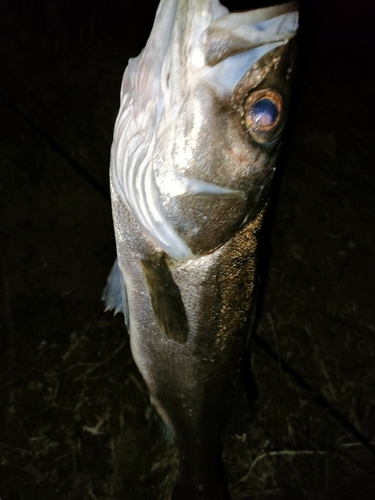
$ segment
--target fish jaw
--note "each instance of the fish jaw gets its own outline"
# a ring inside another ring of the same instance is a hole
[[[231,14],[217,1],[170,0],[161,2],[150,38],[143,52],[129,63],[123,81],[120,112],[116,122],[111,159],[111,170],[114,187],[126,204],[142,229],[166,254],[177,260],[187,260],[211,251],[224,242],[249,219],[249,207],[256,214],[258,201],[263,202],[275,167],[275,139],[268,144],[264,141],[261,148],[244,125],[241,106],[252,88],[265,86],[278,71],[278,60],[282,61],[285,80],[290,73],[293,64],[289,42],[297,30],[297,17],[294,4],[248,12]],[[287,113],[289,85],[284,85],[282,109],[283,118],[276,128],[281,131]],[[221,236],[210,244],[208,237],[202,238],[202,234],[217,234],[220,227]],[[217,209],[227,215],[219,225],[215,224]],[[274,58],[273,71],[268,70]],[[197,242],[205,240],[202,248]],[[253,79],[248,74],[253,68]],[[215,220],[211,228],[210,220]]]

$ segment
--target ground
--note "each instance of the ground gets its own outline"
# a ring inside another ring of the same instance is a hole
[[[109,204],[107,197],[109,153],[122,73],[132,49],[93,40],[91,32],[83,30],[82,37],[69,38],[60,26],[61,37],[36,33],[26,37],[22,25],[8,41],[1,87],[0,251],[1,267],[0,450],[0,500],[99,499],[168,500],[178,464],[174,448],[149,431],[153,416],[146,387],[132,359],[123,317],[103,312],[101,293],[116,253]],[[375,281],[374,176],[373,172],[375,76],[363,70],[362,61],[346,65],[345,53],[338,62],[321,48],[324,37],[306,44],[296,96],[282,176],[269,217],[263,250],[263,288],[256,330],[251,343],[251,364],[256,390],[251,420],[239,431],[233,423],[223,438],[225,464],[233,500],[272,499],[375,499],[375,326],[373,293]],[[6,13],[11,22],[15,12],[9,7]]]

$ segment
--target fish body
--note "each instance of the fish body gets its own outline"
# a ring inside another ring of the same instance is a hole
[[[151,401],[174,436],[180,453],[180,469],[173,499],[219,500],[229,498],[220,453],[220,437],[241,390],[241,366],[247,343],[255,297],[258,238],[276,167],[281,139],[286,120],[293,72],[298,14],[295,2],[246,12],[231,13],[216,0],[161,0],[147,45],[138,57],[130,61],[123,78],[120,111],[116,122],[111,155],[110,179],[113,216],[117,249],[117,260],[109,278],[105,293],[106,307],[123,310],[130,335],[132,354],[150,392]]]

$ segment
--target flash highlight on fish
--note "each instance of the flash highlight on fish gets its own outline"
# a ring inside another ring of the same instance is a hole
[[[258,239],[278,161],[283,131],[286,124],[294,71],[299,8],[295,2],[254,10],[231,12],[217,0],[161,0],[148,42],[139,56],[129,61],[122,80],[120,110],[116,121],[111,152],[110,183],[117,256],[103,295],[107,309],[124,312],[134,359],[149,389],[151,401],[174,437],[179,452],[180,469],[172,500],[226,500],[230,498],[221,456],[221,436],[243,389],[242,368],[254,315],[257,277]]]

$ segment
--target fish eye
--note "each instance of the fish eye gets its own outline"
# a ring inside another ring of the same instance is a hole
[[[278,131],[283,109],[283,100],[281,95],[275,91],[267,89],[262,89],[251,93],[245,100],[243,106],[243,121],[247,130],[256,141],[262,143],[273,142]]]
[[[273,101],[267,98],[263,98],[254,104],[253,109],[253,117],[257,125],[261,127],[272,125],[277,120],[279,113],[277,106]]]

